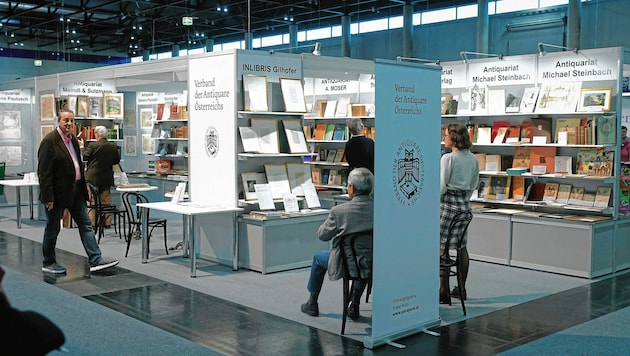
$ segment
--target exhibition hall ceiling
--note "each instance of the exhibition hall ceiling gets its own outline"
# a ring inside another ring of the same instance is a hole
[[[173,45],[179,45],[181,49],[202,47],[209,38],[217,42],[241,41],[247,31],[251,32],[254,38],[288,32],[288,26],[295,23],[299,31],[323,26],[341,24],[341,15],[349,15],[352,22],[363,21],[376,18],[401,15],[405,4],[413,5],[415,11],[436,9],[457,4],[476,3],[476,0],[371,1],[315,0],[284,1],[266,0],[177,0],[173,1],[151,0],[55,0],[51,1],[0,1],[0,26],[4,40],[0,47],[59,52],[79,51],[87,54],[110,55],[126,57],[139,55],[145,49],[152,53],[170,51]]]

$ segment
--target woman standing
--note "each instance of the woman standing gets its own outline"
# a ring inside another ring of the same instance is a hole
[[[450,240],[450,246],[446,246],[446,242],[449,241],[451,224],[458,213],[471,211],[470,198],[478,183],[479,177],[479,166],[477,158],[470,150],[472,143],[465,125],[459,124],[449,124],[444,140],[445,148],[452,149],[450,153],[444,154],[441,159],[440,186],[440,255],[447,249],[452,249],[456,247],[458,241]],[[468,273],[469,259],[466,247],[467,236],[463,235],[461,258],[461,268],[459,272],[461,275],[462,285],[454,288],[451,294],[466,299],[465,281]],[[448,274],[440,272],[440,303],[449,301],[449,291],[445,290]]]

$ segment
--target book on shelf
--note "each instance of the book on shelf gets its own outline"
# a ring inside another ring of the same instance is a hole
[[[343,149],[337,149],[334,159],[335,164],[336,163],[340,163],[343,161],[344,157],[345,150]]]
[[[522,113],[533,113],[536,103],[538,96],[539,91],[539,87],[528,87],[524,89],[523,96],[520,102],[519,111]]]
[[[505,96],[505,113],[518,113],[521,100],[522,100],[523,90],[513,89],[515,90],[508,89],[508,90]]]
[[[605,208],[608,207],[612,189],[611,186],[598,186],[595,193],[594,204],[595,207]]]
[[[337,102],[336,100],[328,100],[326,103],[325,108],[324,117],[334,117],[336,112]]]
[[[487,94],[488,92],[488,114],[505,114],[505,103],[506,99],[505,94],[505,89],[488,89]]]
[[[554,159],[554,173],[571,174],[572,174],[572,156],[555,156]]]
[[[529,168],[530,166],[530,147],[526,146],[516,146],[514,149],[514,154],[513,158],[512,167],[525,167]]]
[[[515,176],[520,176],[528,172],[529,172],[529,167],[511,167],[505,170],[508,175]]]
[[[592,191],[585,191],[581,202],[577,205],[588,207],[593,207],[595,202],[595,198],[596,192]]]
[[[474,153],[478,161],[478,166],[480,170],[485,170],[486,164],[486,153]]]
[[[542,201],[545,191],[545,183],[533,183],[533,184],[529,193],[530,194],[526,194],[526,197],[527,201]]]
[[[551,119],[547,118],[531,118],[532,126],[532,142],[543,143],[551,143],[551,130],[552,126],[551,123]]]
[[[603,114],[598,116],[596,120],[596,124],[597,144],[602,145],[614,144],[618,138],[616,132],[616,114]]]
[[[487,195],[487,193],[489,186],[489,177],[485,176],[484,177],[480,177],[478,183],[476,191],[476,197],[478,198],[485,199]]]
[[[501,142],[496,142],[496,140],[495,140],[497,136],[498,135],[502,133],[504,138],[508,128],[509,126],[509,122],[505,121],[497,120],[492,123],[491,136],[491,142],[494,143],[503,143],[502,139]]]
[[[580,118],[558,118],[556,121],[555,142],[559,144],[569,144],[571,145],[578,144],[578,129],[581,125],[582,119]]]
[[[559,184],[558,188],[558,192],[556,198],[556,202],[562,204],[568,204],[572,188],[572,184]]]
[[[306,139],[308,140],[313,138],[313,129],[311,125],[304,125],[303,128],[303,132]]]
[[[326,156],[326,162],[329,163],[334,163],[337,150],[333,149],[329,149]]]
[[[334,127],[333,133],[332,140],[343,140],[344,138],[345,132],[345,128],[346,126],[342,124],[335,124]]]
[[[449,107],[450,104],[453,99],[453,94],[451,93],[442,93],[441,96],[441,115],[447,115]]]
[[[319,123],[315,125],[315,129],[313,137],[316,140],[324,140],[326,130],[327,126],[325,123]]]
[[[491,171],[496,172],[501,171],[501,155],[494,155],[486,154],[486,158],[485,171]]]
[[[477,127],[477,138],[476,143],[479,144],[489,144],[493,141],[491,140],[492,134],[492,128],[490,127],[484,126],[481,126]]]
[[[554,171],[555,165],[556,147],[550,146],[532,146],[530,149],[530,171],[535,174],[543,174],[550,173]]]
[[[323,185],[324,184],[328,184],[329,177],[330,173],[330,169],[322,169],[321,180]]]
[[[261,151],[258,135],[256,131],[250,127],[239,127],[239,131],[244,152],[250,152],[257,153]]]
[[[343,97],[338,100],[336,107],[335,113],[334,117],[347,117],[348,115],[348,108],[350,104],[350,97]]]
[[[326,127],[324,137],[323,139],[326,140],[332,140],[335,128],[335,125],[333,124],[328,124]]]
[[[521,125],[515,124],[513,124],[508,127],[507,132],[505,136],[505,142],[508,143],[519,143],[521,140]]]
[[[588,222],[595,222],[609,220],[611,219],[611,217],[605,216],[585,215],[573,215],[566,217],[563,219],[571,221]]]
[[[582,82],[569,82],[561,83],[553,81],[553,82],[543,83],[540,88],[539,97],[537,101],[535,112],[538,113],[568,113],[575,112],[581,89]]]
[[[520,142],[525,143],[530,143],[532,140],[532,122],[530,121],[524,121],[521,123],[521,127]]]
[[[513,199],[522,201],[525,197],[525,177],[521,176],[516,176],[512,177],[512,197]]]
[[[492,143],[495,144],[500,144],[505,142],[508,130],[508,127],[502,127],[498,128],[497,132],[493,139]]]
[[[571,190],[571,191],[568,203],[572,205],[581,205],[582,200],[585,192],[585,188],[583,187],[579,187],[573,186]]]
[[[630,212],[630,190],[628,189],[620,189],[619,192],[619,213],[622,214],[626,214]]]
[[[489,189],[487,194],[487,198],[491,200],[506,200],[509,196],[511,184],[511,176],[494,175],[489,177]]]
[[[559,183],[556,183],[550,182],[545,184],[545,188],[543,196],[543,201],[550,202],[551,202],[555,201],[557,196],[559,185]]]
[[[314,185],[315,184],[322,184],[322,171],[320,167],[311,167],[311,179]]]
[[[613,171],[614,155],[614,151],[608,151],[602,147],[579,147],[578,152],[576,166],[576,173],[588,176],[593,176],[604,177],[611,176]]]
[[[90,96],[88,97],[89,101],[89,111],[90,117],[93,117],[100,118],[104,117],[103,108],[103,97],[101,96]]]

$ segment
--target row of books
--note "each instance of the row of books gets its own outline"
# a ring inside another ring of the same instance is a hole
[[[557,206],[570,205],[582,207],[589,207],[604,208],[608,207],[612,189],[612,186],[601,186],[597,187],[596,191],[586,191],[584,187],[574,186],[570,184],[553,182],[541,183],[536,183],[532,182],[526,187],[525,177],[521,176],[498,176],[481,177],[477,189],[476,198],[481,199],[503,201],[509,200],[514,201],[541,202]]]
[[[341,186],[347,184],[347,170],[341,169],[332,169],[316,167],[311,167],[311,176],[313,184],[334,185]]]
[[[345,156],[345,149],[328,149],[316,145],[313,152],[314,153],[315,161],[331,163],[338,163],[347,162]]]
[[[318,100],[313,107],[313,112],[317,112],[320,117],[362,117],[368,115],[368,104],[351,104],[351,97],[344,97],[337,100]]]
[[[171,143],[167,142],[160,142],[157,149],[156,154],[160,156],[171,155],[184,156],[188,154],[188,143],[186,142]]]
[[[312,140],[348,140],[350,136],[347,126],[343,124],[335,124],[317,123],[319,124],[307,125],[304,126],[304,134],[307,139]],[[374,140],[375,138],[375,127],[364,127],[361,134]]]
[[[163,129],[156,125],[152,131],[151,138],[159,138],[163,139],[170,138],[188,138],[188,126],[173,126],[168,129]]]
[[[124,105],[123,102],[123,93],[102,93],[102,94],[75,96],[64,96],[55,98],[56,111],[59,112],[60,109],[64,109],[73,111],[76,117],[95,118],[122,118]]]
[[[76,132],[77,138],[87,140],[95,140],[94,127],[90,126],[86,126],[79,123],[77,123],[75,128]],[[123,130],[118,124],[114,124],[112,128],[107,128],[107,140],[121,140],[123,137]]]
[[[475,153],[481,171],[500,172],[505,171],[515,175],[529,172],[533,174],[547,174],[554,173],[558,174],[600,177],[608,177],[613,175],[614,157],[614,152],[601,147],[579,147],[575,163],[572,156],[557,156],[557,146],[515,146],[513,156],[495,154]]]
[[[518,123],[510,123],[509,121],[497,120],[490,125],[478,124],[469,126],[469,135],[475,144],[501,144],[506,143],[517,144],[530,143],[541,144],[554,143],[568,145],[605,145],[614,144],[617,139],[615,114],[604,114],[593,117],[569,118],[559,118],[555,120],[555,131],[552,131],[552,118],[534,118]],[[447,132],[447,126],[442,125],[442,142]]]

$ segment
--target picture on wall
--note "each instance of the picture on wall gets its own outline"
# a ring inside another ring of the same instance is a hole
[[[243,75],[243,87],[244,109],[246,111],[268,111],[267,94],[267,76],[249,75]]]
[[[40,129],[41,131],[41,137],[39,138],[43,139],[46,135],[54,130],[54,125],[41,125]]]
[[[306,112],[306,107],[304,95],[303,85],[301,79],[279,78],[286,112]]]
[[[6,167],[18,167],[23,165],[22,158],[22,146],[0,146],[0,161],[6,162]]]
[[[54,94],[44,94],[40,96],[40,115],[41,121],[51,121],[55,119],[55,99]]]
[[[105,111],[105,117],[110,118],[123,118],[123,111],[124,105],[123,101],[124,95],[123,93],[103,93],[103,100]]]
[[[155,141],[151,136],[150,134],[143,134],[141,138],[142,138],[142,153],[145,154],[151,154],[155,153]]]
[[[136,112],[135,108],[125,108],[124,112],[124,116],[123,125],[126,127],[130,127],[135,128],[136,126]]]
[[[127,156],[136,156],[137,154],[137,136],[133,135],[135,136],[125,136],[124,139],[124,154]]]
[[[140,110],[141,128],[150,128],[152,127],[153,109],[149,108],[144,108]]]
[[[20,111],[0,111],[0,139],[21,139],[21,115]]]

